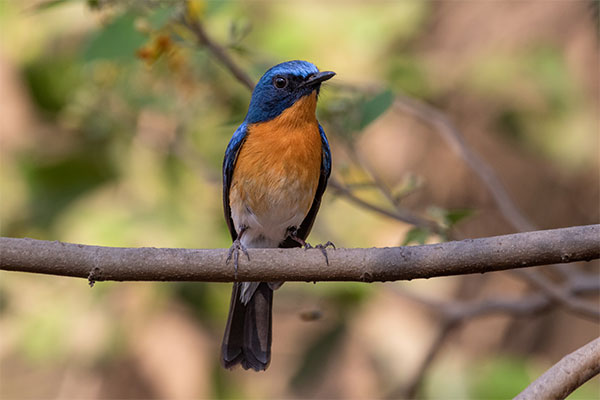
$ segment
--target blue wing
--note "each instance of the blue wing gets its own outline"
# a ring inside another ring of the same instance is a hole
[[[324,186],[320,194],[321,197],[324,191],[327,184],[327,181],[330,175],[332,166],[331,153],[328,141],[324,131],[319,123],[319,128],[321,137],[323,156],[323,163],[321,169],[321,175],[324,175],[325,179]]]
[[[235,131],[227,147],[223,164],[223,206],[225,218],[233,241],[237,238],[237,233],[235,229],[233,221],[231,217],[231,211],[229,201],[229,194],[234,168],[239,151],[247,136],[247,125],[244,121]]]
[[[308,236],[311,230],[321,203],[322,196],[326,188],[331,171],[331,154],[329,144],[323,128],[319,125],[322,149],[322,161],[319,181],[312,205],[307,215],[301,224],[298,230],[297,236],[305,240]],[[299,243],[289,238],[288,238],[280,244],[280,247],[300,247]]]

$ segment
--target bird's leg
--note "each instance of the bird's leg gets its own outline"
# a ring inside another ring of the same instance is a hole
[[[288,236],[293,240],[300,244],[304,249],[308,249],[315,248],[320,250],[324,256],[326,260],[326,264],[329,265],[328,257],[326,248],[330,246],[334,249],[336,249],[335,245],[330,241],[329,241],[324,244],[319,244],[314,247],[303,239],[298,236],[298,229],[295,227],[288,227]]]
[[[228,256],[225,263],[229,263],[233,256],[234,264],[234,277],[237,281],[239,255],[240,249],[244,253],[250,262],[250,258],[247,249],[241,242],[241,238],[244,233],[248,230],[248,226],[242,226],[238,233],[237,238],[233,241],[232,245],[229,250]]]
[[[300,237],[298,235],[298,231],[297,227],[291,226],[292,227],[288,227],[287,232],[288,237],[300,244],[304,249],[308,249],[313,248],[310,244]]]

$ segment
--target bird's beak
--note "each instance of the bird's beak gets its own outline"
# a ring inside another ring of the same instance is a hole
[[[332,78],[332,77],[336,75],[336,73],[332,71],[322,71],[312,76],[301,85],[304,86],[316,86],[321,83]]]

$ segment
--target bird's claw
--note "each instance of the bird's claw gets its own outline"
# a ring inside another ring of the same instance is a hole
[[[329,267],[329,263],[327,251],[327,247],[331,246],[335,251],[336,247],[333,242],[329,241],[327,241],[327,242],[323,244],[319,244],[315,246],[314,247],[307,242],[304,243],[304,249],[319,249],[322,253],[326,259],[326,263]]]
[[[325,249],[328,247],[332,247],[335,251],[337,249],[334,243],[330,241],[325,242],[327,243],[317,245],[316,248]]]
[[[238,238],[234,241],[232,245],[229,249],[228,256],[226,260],[227,265],[233,257],[234,265],[234,276],[237,281],[238,274],[239,256],[239,252],[242,251],[246,256],[249,262],[250,260],[249,254],[245,245],[244,246]]]
[[[290,227],[288,230],[288,234],[291,239],[295,241],[299,244],[306,250],[315,248],[320,250],[326,259],[326,263],[329,267],[329,262],[327,253],[326,249],[330,246],[336,249],[336,246],[330,241],[328,241],[324,244],[319,244],[313,247],[312,245],[303,239],[298,236],[298,230],[294,227]]]

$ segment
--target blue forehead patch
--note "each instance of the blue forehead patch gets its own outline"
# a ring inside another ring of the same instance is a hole
[[[300,60],[294,60],[281,63],[272,67],[265,73],[261,79],[262,82],[263,80],[270,81],[274,76],[279,75],[294,75],[300,77],[307,77],[312,74],[315,74],[319,72],[318,68],[313,64],[309,62]]]
[[[300,60],[294,60],[281,63],[274,66],[265,72],[258,82],[253,92],[251,101],[245,121],[249,123],[256,123],[271,120],[280,114],[303,96],[309,94],[312,90],[283,91],[276,89],[273,85],[274,78],[279,75],[286,77],[292,76],[304,79],[319,72],[318,68],[313,64],[309,62]]]

